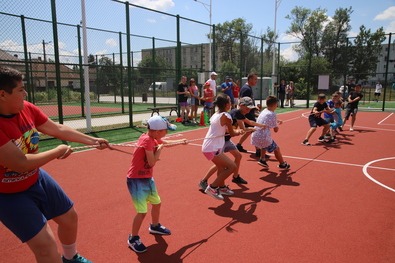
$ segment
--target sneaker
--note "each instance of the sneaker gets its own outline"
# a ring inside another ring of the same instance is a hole
[[[323,137],[326,139],[330,139],[331,137],[331,135],[329,134],[327,134]]]
[[[244,179],[239,176],[241,175],[238,175],[235,179],[233,176],[232,182],[239,184],[247,184],[248,182],[244,180]]]
[[[219,187],[219,193],[222,195],[232,195],[235,193],[231,190],[230,190],[228,186],[223,186],[225,187]]]
[[[350,131],[354,131],[353,127],[350,127],[349,131],[350,129]]]
[[[265,160],[261,159],[258,161],[258,164],[266,168],[270,167],[269,166],[266,162]]]
[[[278,165],[278,168],[283,169],[289,169],[290,167],[290,166],[287,162],[283,162],[285,163]]]
[[[309,140],[305,140],[300,144],[307,146],[311,146],[311,144],[307,141]]]
[[[154,234],[169,235],[171,234],[171,231],[165,227],[163,226],[162,226],[159,222],[157,226],[153,226],[153,224],[150,224],[150,225],[149,229],[150,233]]]
[[[343,127],[341,126],[340,126],[337,128],[341,131],[343,131]]]
[[[248,151],[244,149],[242,145],[238,144],[236,146],[239,152],[246,152]]]
[[[80,255],[78,254],[76,254],[73,258],[69,260],[63,257],[65,256],[62,256],[62,259],[63,263],[73,262],[88,263],[92,263],[92,262],[86,259]]]
[[[208,185],[208,184],[206,180],[201,180],[203,181],[200,181],[198,185],[201,189],[206,190],[206,189]]]
[[[322,136],[318,138],[318,141],[323,142],[325,141],[323,136]]]
[[[205,193],[211,196],[216,199],[221,200],[223,200],[224,199],[220,192],[219,193],[219,188],[213,188],[209,185],[208,185],[205,191]]]
[[[260,157],[261,153],[261,149],[256,149],[255,157],[256,155],[256,157]]]
[[[130,248],[134,251],[138,253],[142,253],[146,251],[147,249],[147,248],[141,241],[139,236],[136,236],[132,237],[132,235],[129,235],[128,243]]]
[[[268,159],[270,158],[270,155],[266,154],[265,153],[265,158]]]

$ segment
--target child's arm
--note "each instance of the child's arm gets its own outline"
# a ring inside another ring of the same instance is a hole
[[[244,133],[244,131],[239,129],[238,130],[234,130],[232,126],[232,122],[224,113],[221,117],[220,121],[221,125],[222,126],[226,125],[230,136],[237,136],[243,133]]]
[[[246,132],[253,132],[257,130],[253,127],[245,127],[244,122],[245,121],[241,119],[237,119],[237,121],[238,127]]]
[[[156,163],[159,158],[161,151],[163,147],[163,144],[159,144],[155,153],[152,151],[145,150],[146,155],[148,164],[149,166],[153,167]]]
[[[273,130],[276,134],[279,130],[279,127],[274,127]]]
[[[255,126],[259,127],[263,129],[265,129],[268,127],[264,124],[262,124],[248,119],[248,118],[244,118],[246,119],[243,119],[243,123],[244,122],[251,126]]]

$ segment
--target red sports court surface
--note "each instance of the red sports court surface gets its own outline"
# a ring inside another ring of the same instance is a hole
[[[128,248],[127,241],[135,211],[126,187],[125,175],[130,165],[132,147],[118,147],[114,150],[89,150],[73,154],[65,160],[55,160],[44,167],[60,184],[75,202],[75,206],[79,214],[79,229],[78,248],[80,253],[94,262],[261,262],[394,262],[395,258],[395,114],[383,113],[359,112],[354,132],[350,132],[347,125],[335,144],[325,144],[317,142],[320,129],[311,137],[311,147],[301,145],[309,126],[306,117],[307,109],[278,115],[283,121],[279,133],[272,135],[292,169],[288,171],[280,171],[273,156],[269,159],[270,170],[263,170],[252,153],[243,153],[240,175],[248,181],[248,185],[240,186],[227,180],[235,195],[222,201],[216,200],[200,191],[197,185],[211,164],[201,153],[201,139],[190,144],[166,148],[162,152],[161,159],[154,168],[154,174],[162,201],[161,223],[173,231],[171,236],[155,236],[148,233],[150,214],[145,219],[139,236],[149,250],[142,254],[137,254]],[[34,257],[25,244],[21,244],[4,226],[0,226],[1,262],[34,262]],[[172,138],[196,139],[205,137],[207,128],[168,136]],[[244,146],[249,150],[254,150],[247,140]]]

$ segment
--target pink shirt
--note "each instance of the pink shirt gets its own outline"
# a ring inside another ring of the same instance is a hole
[[[131,165],[127,174],[127,178],[148,178],[153,177],[153,168],[148,164],[147,157],[145,151],[152,151],[155,153],[157,149],[157,145],[162,143],[162,141],[154,139],[145,133],[140,136],[137,142],[137,146],[142,146],[140,147],[136,147],[132,156]]]

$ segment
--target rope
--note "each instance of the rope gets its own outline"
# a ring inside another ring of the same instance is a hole
[[[130,147],[143,147],[136,144],[137,143],[129,144],[117,144],[109,143],[109,146],[113,146]],[[76,150],[92,148],[97,148],[101,146],[97,145],[87,145],[85,146],[75,147],[71,148],[72,151]],[[220,135],[211,137],[194,139],[190,140],[187,140],[187,142],[192,142],[200,140],[208,139],[212,139],[220,137],[223,137],[230,134],[226,134],[224,135]],[[179,142],[175,143],[170,143],[163,145],[166,146],[172,146],[181,144],[185,144],[185,142]],[[154,146],[157,147],[159,146]]]

